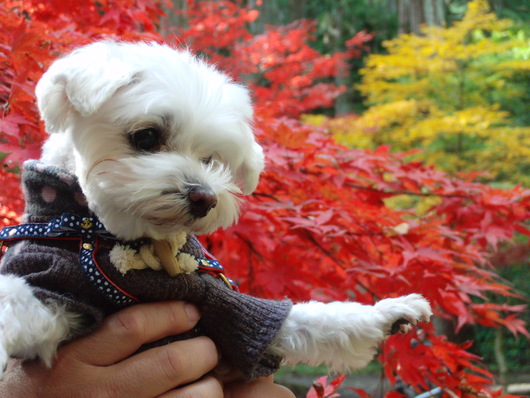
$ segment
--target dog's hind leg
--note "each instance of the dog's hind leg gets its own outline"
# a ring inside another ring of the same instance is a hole
[[[1,378],[10,356],[25,358],[41,358],[47,366],[51,366],[52,361],[58,346],[68,335],[76,316],[66,311],[63,307],[48,303],[46,305],[35,297],[31,288],[22,278],[12,275],[0,275],[0,378]]]

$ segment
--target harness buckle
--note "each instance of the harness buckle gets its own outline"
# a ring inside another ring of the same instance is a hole
[[[219,272],[218,274],[219,276],[228,287],[229,289],[234,290],[234,288],[228,279],[224,274],[225,273]]]

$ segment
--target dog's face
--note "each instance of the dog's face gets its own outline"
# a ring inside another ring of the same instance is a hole
[[[55,62],[37,85],[37,98],[41,114],[51,135],[44,148],[43,160],[68,168],[77,175],[90,207],[110,231],[123,239],[146,237],[163,239],[180,232],[201,234],[232,225],[238,218],[239,194],[250,194],[255,188],[264,164],[262,148],[257,144],[251,129],[252,107],[247,90],[202,61],[186,52],[155,44],[135,44],[100,42],[82,48]]]

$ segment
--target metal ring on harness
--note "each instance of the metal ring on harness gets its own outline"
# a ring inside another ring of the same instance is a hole
[[[225,275],[221,272],[217,274],[219,275],[219,276],[228,287],[229,288],[232,290],[234,290],[234,288],[233,286]]]

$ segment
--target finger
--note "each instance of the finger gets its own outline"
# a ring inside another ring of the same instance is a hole
[[[220,362],[212,372],[213,375],[224,383],[228,383],[239,380],[244,380],[245,378],[243,374],[240,370],[235,368],[229,363],[222,359]]]
[[[135,355],[111,367],[114,375],[111,381],[110,390],[125,391],[125,395],[137,398],[157,396],[179,386],[198,380],[213,369],[219,361],[219,354],[213,341],[206,337],[199,337],[188,340],[175,342],[164,346],[153,348]]]
[[[224,398],[272,398],[270,397],[279,398],[295,398],[295,395],[290,390],[283,386],[274,384],[271,379],[259,379],[249,383],[244,383],[238,382],[227,384],[224,389]]]
[[[224,398],[222,384],[214,377],[209,376],[205,378],[185,387],[170,391],[158,397],[159,398]]]
[[[142,304],[129,307],[107,318],[100,329],[88,337],[79,340],[69,345],[68,350],[80,361],[97,366],[110,365],[128,357],[138,350],[143,344],[158,340],[165,337],[182,333],[192,329],[196,324],[200,316],[196,307],[190,304],[182,302],[163,302]]]

